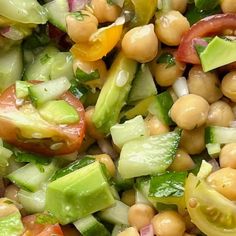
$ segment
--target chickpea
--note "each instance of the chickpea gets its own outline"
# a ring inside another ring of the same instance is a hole
[[[135,204],[135,193],[134,189],[129,189],[131,190],[127,190],[123,192],[121,197],[121,201],[125,203],[126,205],[131,206]]]
[[[98,161],[104,164],[106,167],[111,176],[113,176],[114,178],[116,171],[116,169],[113,161],[109,155],[107,154],[98,154],[100,155],[96,155],[95,158]]]
[[[209,105],[205,99],[197,95],[193,94],[189,94],[181,97],[174,103],[170,111],[170,115],[172,119],[179,127],[187,130],[191,130],[195,128],[199,127],[205,123],[207,119],[209,109]]]
[[[221,1],[220,5],[223,12],[224,13],[236,13],[236,4],[235,0],[221,0]]]
[[[136,60],[141,63],[149,62],[150,61],[154,59],[157,54],[158,50],[158,41],[154,31],[154,27],[152,23],[148,25],[133,28],[127,32],[122,40],[122,49],[125,55],[129,58]],[[148,48],[147,50],[147,46],[148,44]]]
[[[204,137],[205,133],[205,129],[204,126],[203,126],[196,129],[190,130],[183,130],[181,135],[180,146],[182,148],[189,154],[192,155],[201,153],[205,148],[205,141]]]
[[[223,95],[220,89],[220,82],[215,72],[203,72],[201,66],[196,65],[198,66],[193,66],[189,72],[187,83],[188,83],[189,92],[192,94],[195,94],[200,96],[207,100],[210,104],[220,99]]]
[[[170,210],[168,211],[164,211],[156,215],[152,220],[152,224],[154,229],[154,233],[159,236],[183,236],[184,233],[186,228],[185,223],[183,219],[177,212]]]
[[[117,235],[118,236],[140,236],[136,228],[134,227],[130,227],[126,229]]]
[[[18,200],[18,193],[19,189],[16,185],[12,184],[8,186],[7,187],[5,190],[5,192],[4,197],[5,197],[17,202]]]
[[[151,136],[153,135],[157,135],[167,133],[169,132],[169,127],[161,122],[156,116],[152,116],[150,115],[146,117],[145,122],[148,128],[149,132]]]
[[[172,10],[173,11],[167,11],[169,12],[163,14],[158,18],[157,19],[155,23],[155,31],[158,39],[165,44],[169,46],[175,46],[179,45],[181,39],[184,33],[188,31],[190,27],[190,25],[187,19],[180,12]]]
[[[154,59],[150,65],[151,71],[158,85],[159,84],[161,86],[170,86],[174,83],[177,78],[182,76],[184,72],[186,65],[183,63],[176,60],[175,59],[175,64],[170,66],[169,67],[167,63],[159,63],[155,61]]]
[[[178,11],[182,13],[184,13],[187,7],[187,2],[189,1],[185,0],[172,0],[171,3],[171,8],[174,10]]]
[[[195,164],[188,153],[184,150],[182,149],[178,149],[174,160],[171,165],[170,164],[169,170],[176,171],[183,171],[190,170],[194,168]]]
[[[81,11],[68,14],[66,18],[67,32],[69,36],[74,42],[79,43],[83,43],[89,41],[90,36],[97,31],[98,23],[98,22],[97,18],[88,11],[84,10],[81,10]]]
[[[222,81],[221,85],[221,89],[224,95],[230,99],[234,102],[236,102],[236,71],[232,71],[225,75]]]
[[[89,136],[90,136],[95,139],[100,139],[104,138],[104,135],[97,129],[92,121],[92,116],[94,112],[94,107],[90,107],[86,110],[85,114],[85,118],[86,130]]]
[[[228,143],[230,144],[226,144],[221,150],[219,158],[220,166],[222,168],[226,167],[230,167],[234,169],[236,169],[236,143]]]
[[[151,221],[155,214],[155,212],[152,207],[151,207],[148,205],[140,203],[137,203],[129,208],[128,215],[128,220],[131,226],[135,227],[139,230],[145,226],[146,226],[151,223]]]
[[[225,168],[223,168],[218,170],[214,172],[208,176],[207,181],[210,185],[212,187],[217,191],[223,195],[227,198],[233,201],[236,201],[236,169],[233,169],[229,167]]]
[[[99,23],[109,22],[113,22],[119,17],[121,12],[121,8],[118,6],[114,4],[110,4],[107,0],[93,0],[91,1],[91,5],[93,12],[93,13],[96,17],[98,19]]]
[[[214,103],[213,102],[210,106],[210,109],[208,114],[207,123],[208,125],[219,126],[228,127],[230,124],[234,119],[234,114],[231,107],[225,102],[223,101],[218,101]]]
[[[99,79],[97,79],[90,81],[89,81],[85,83],[91,87],[96,87],[101,88],[105,81],[107,73],[107,70],[105,62],[102,60],[94,61],[88,62],[90,61],[82,61],[79,59],[75,59],[73,63],[73,70],[75,75],[78,68],[88,74],[89,74],[97,70],[99,73]]]

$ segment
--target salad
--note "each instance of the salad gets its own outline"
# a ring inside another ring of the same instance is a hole
[[[0,199],[0,236],[182,236],[236,236],[236,74],[236,6],[233,0],[51,0],[1,0],[0,5]]]

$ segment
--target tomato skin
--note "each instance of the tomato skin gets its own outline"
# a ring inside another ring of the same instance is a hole
[[[48,224],[38,224],[35,222],[36,218],[36,216],[34,215],[30,215],[25,217],[22,219],[23,225],[24,223],[25,230],[24,234],[21,236],[53,236],[51,235],[60,236],[64,236],[64,235],[59,224],[50,225]]]
[[[83,106],[79,100],[69,92],[66,92],[59,98],[64,100],[74,107],[77,111],[81,120],[78,123],[69,125],[61,126],[55,126],[53,127],[57,133],[60,138],[65,142],[62,147],[56,150],[49,149],[52,144],[49,141],[43,142],[39,139],[33,142],[29,140],[25,140],[19,139],[18,134],[19,132],[17,127],[11,122],[5,119],[0,119],[0,135],[3,139],[11,144],[28,151],[34,152],[50,156],[55,155],[61,155],[71,153],[79,149],[80,146],[84,137],[85,129],[85,122],[84,118],[85,112]],[[12,85],[3,92],[0,96],[0,109],[5,112],[12,111],[17,111],[17,99],[15,93],[15,85]]]
[[[194,42],[193,40],[197,38],[201,38],[209,36],[213,36],[219,34],[224,30],[229,29],[235,30],[236,28],[236,14],[230,13],[226,13],[228,14],[218,14],[207,17],[199,21],[193,25],[187,33],[183,36],[177,51],[177,55],[176,55],[178,60],[183,62],[195,64],[200,64],[200,61],[194,47]]]
[[[188,212],[191,218],[191,221],[205,234],[209,236],[236,236],[236,207],[235,203],[226,198],[208,185],[204,180],[197,177],[190,173],[186,181],[185,186],[185,200]]]

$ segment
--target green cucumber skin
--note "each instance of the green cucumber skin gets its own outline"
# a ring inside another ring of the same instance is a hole
[[[123,179],[147,175],[161,173],[165,171],[169,166],[172,162],[178,148],[180,140],[181,131],[178,130],[161,135],[151,136],[147,138],[140,138],[129,142],[124,145],[121,151],[120,155],[120,159],[118,165],[118,170]]]
[[[92,215],[90,215],[77,221],[73,223],[75,226],[80,232],[83,236],[110,236],[110,234],[109,232],[102,223],[101,223]]]

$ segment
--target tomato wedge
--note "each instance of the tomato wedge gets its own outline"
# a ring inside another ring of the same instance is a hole
[[[236,236],[236,207],[235,203],[229,200],[208,185],[204,180],[200,179],[192,174],[190,174],[187,179],[185,187],[185,198],[187,209],[191,218],[192,222],[204,233],[209,236]]]
[[[236,28],[236,14],[230,13],[226,13],[228,14],[218,14],[207,17],[201,20],[192,26],[188,32],[184,35],[181,41],[176,55],[178,60],[183,62],[195,64],[200,64],[200,61],[194,47],[194,39],[217,35],[221,33],[225,30],[228,29],[235,30]]]
[[[55,225],[47,224],[38,224],[34,221],[36,221],[36,216],[34,215],[30,215],[28,216],[27,216],[22,219],[25,229],[25,231],[23,235],[21,236],[53,236],[51,235],[58,236],[64,236],[64,235],[59,224],[53,224]]]
[[[78,123],[67,125],[59,125],[51,124],[41,119],[38,120],[33,117],[30,121],[31,121],[31,127],[27,127],[27,119],[29,119],[28,115],[21,112],[17,104],[17,100],[15,92],[15,84],[6,89],[0,96],[0,137],[11,144],[28,151],[39,153],[46,155],[59,155],[71,153],[79,149],[83,139],[85,130],[84,114],[84,110],[83,106],[79,100],[69,92],[64,93],[60,98],[64,100],[74,107],[77,111],[79,115],[80,119]],[[32,137],[30,138],[23,135],[22,136],[23,128],[25,132],[27,130],[28,135],[32,133]],[[19,117],[23,118],[26,122],[22,124],[25,126],[19,128],[19,123],[23,121]],[[40,132],[45,135],[42,137],[35,137],[35,133],[40,135]],[[41,128],[41,122],[43,125]],[[10,116],[10,119],[7,118]]]

